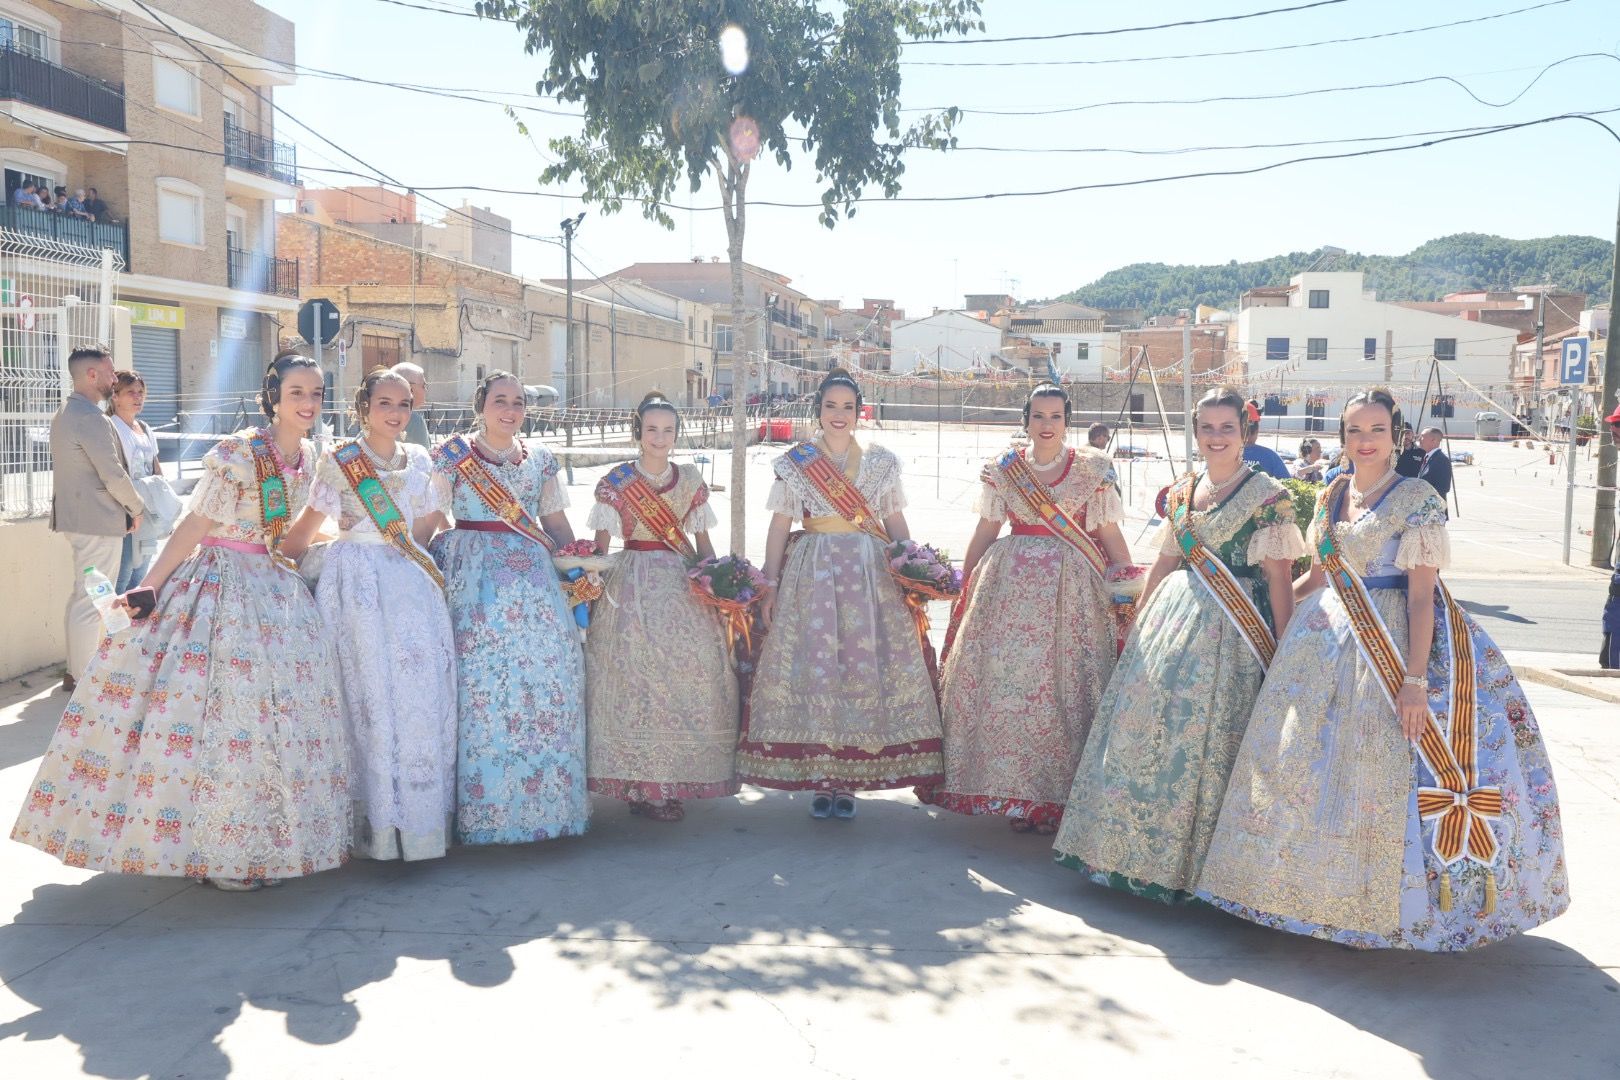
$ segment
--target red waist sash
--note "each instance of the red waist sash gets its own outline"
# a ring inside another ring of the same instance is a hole
[[[1043,525],[1035,524],[1027,524],[1014,522],[1011,529],[1011,536],[1032,536],[1055,537],[1056,535],[1052,530]]]
[[[629,551],[671,551],[670,547],[661,541],[651,540],[634,540],[624,540],[623,549]]]

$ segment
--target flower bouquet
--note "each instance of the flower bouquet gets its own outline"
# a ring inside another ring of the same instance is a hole
[[[946,551],[910,540],[891,542],[885,549],[891,575],[901,588],[904,600],[913,617],[924,656],[924,661],[937,695],[939,687],[938,664],[929,634],[930,624],[927,613],[927,605],[930,600],[954,601],[962,594],[963,580],[961,570],[955,567]]]
[[[768,583],[763,573],[743,557],[734,555],[701,559],[688,572],[690,587],[699,602],[716,610],[721,616],[726,626],[728,642],[734,649],[736,638],[743,638],[745,653],[752,654],[751,627],[752,609],[761,598]]]
[[[608,557],[598,554],[594,543],[589,540],[576,540],[562,548],[553,555],[553,564],[561,579],[561,587],[565,597],[573,612],[576,623],[582,632],[589,627],[589,603],[601,597],[604,591],[600,573],[612,565]]]

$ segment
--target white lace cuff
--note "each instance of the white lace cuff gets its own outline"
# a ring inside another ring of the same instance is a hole
[[[243,487],[231,474],[227,467],[212,461],[205,461],[207,467],[191,498],[188,511],[222,524],[232,524],[236,522],[239,502],[246,496]]]
[[[1403,571],[1422,566],[1444,570],[1449,566],[1450,558],[1449,536],[1444,525],[1426,525],[1407,529],[1401,537],[1395,558],[1395,565]]]
[[[544,517],[566,510],[569,505],[568,494],[557,476],[554,475],[547,479],[541,493],[539,504],[539,516]]]
[[[783,515],[794,521],[802,516],[803,508],[787,483],[779,479],[774,482],[766,502],[766,510],[771,513]]]
[[[689,534],[695,534],[708,532],[715,528],[718,523],[717,515],[710,504],[706,501],[690,511],[683,522],[683,528]]]
[[[342,506],[342,494],[318,471],[310,487],[307,506],[335,521],[341,516]]]
[[[1308,554],[1303,535],[1295,523],[1285,522],[1257,528],[1251,538],[1246,553],[1246,563],[1252,566],[1258,566],[1268,559],[1279,559],[1291,562]]]
[[[1001,522],[1006,520],[1008,512],[1005,501],[1000,495],[994,484],[984,483],[981,487],[980,495],[976,505],[976,511],[982,519],[993,522]]]
[[[1112,484],[1105,484],[1087,500],[1083,511],[1086,529],[1093,532],[1107,525],[1121,522],[1124,518],[1123,505],[1119,494]]]
[[[611,537],[622,538],[622,519],[616,508],[604,502],[598,501],[593,504],[586,522],[587,531],[607,531]]]
[[[890,488],[881,495],[875,508],[880,517],[885,518],[893,514],[904,512],[908,504],[897,473],[894,482]]]

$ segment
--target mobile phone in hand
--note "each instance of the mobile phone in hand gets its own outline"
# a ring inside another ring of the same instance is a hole
[[[149,617],[155,608],[156,596],[154,588],[135,588],[122,596],[128,606],[131,618],[135,621],[141,621]]]

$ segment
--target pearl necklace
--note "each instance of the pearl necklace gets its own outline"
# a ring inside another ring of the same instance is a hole
[[[1044,464],[1037,463],[1034,458],[1032,451],[1029,455],[1028,459],[1030,466],[1035,470],[1039,472],[1048,472],[1066,461],[1068,455],[1060,450],[1056,457],[1051,461]]]
[[[477,445],[489,456],[507,464],[517,464],[523,459],[523,449],[521,443],[515,440],[510,448],[503,450],[492,447],[483,435],[478,435],[476,439]]]
[[[1364,508],[1368,501],[1390,484],[1398,475],[1394,469],[1390,469],[1376,483],[1364,493],[1357,490],[1352,482],[1350,486],[1349,503],[1354,507]]]
[[[385,469],[392,471],[403,468],[406,463],[406,454],[402,447],[397,445],[394,453],[386,460],[372,448],[364,437],[358,440],[361,447],[372,461]]]
[[[661,486],[670,479],[674,469],[674,462],[667,462],[665,468],[655,474],[651,474],[646,471],[638,460],[636,464],[636,469],[650,485]]]

